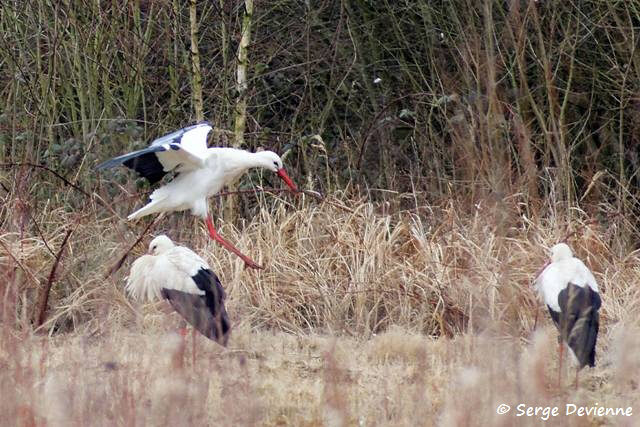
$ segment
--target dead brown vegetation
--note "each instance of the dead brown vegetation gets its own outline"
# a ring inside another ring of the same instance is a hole
[[[41,211],[36,218],[43,236],[9,233],[0,236],[6,254],[0,259],[6,282],[3,288],[2,395],[16,387],[21,390],[3,403],[5,417],[48,424],[84,423],[96,416],[105,423],[175,425],[221,422],[231,425],[413,425],[419,420],[446,425],[482,425],[514,422],[514,414],[499,417],[494,411],[499,403],[522,402],[532,405],[599,404],[613,406],[639,403],[635,330],[640,296],[634,285],[640,278],[637,252],[624,252],[620,232],[577,211],[570,222],[560,217],[539,223],[511,215],[507,227],[488,220],[499,212],[479,205],[467,212],[452,207],[420,205],[391,213],[383,206],[335,195],[322,202],[309,197],[294,198],[286,194],[261,196],[259,214],[241,230],[226,222],[219,225],[222,233],[268,268],[259,272],[245,270],[241,261],[208,239],[199,222],[188,215],[176,214],[160,222],[152,233],[165,232],[203,254],[218,273],[228,293],[228,309],[235,327],[227,350],[198,337],[199,354],[195,367],[172,332],[181,322],[161,304],[134,306],[123,293],[123,282],[129,263],[105,280],[105,272],[127,249],[144,224],[125,225],[119,217],[103,216],[98,205],[83,212]],[[598,367],[584,371],[581,390],[555,389],[555,333],[542,306],[537,332],[532,329],[539,304],[530,286],[538,267],[546,261],[548,247],[567,236],[576,253],[593,269],[603,292],[602,327],[598,349]],[[36,334],[29,318],[38,290],[45,284],[67,229],[50,225],[73,222],[72,218],[93,218],[77,224],[54,279],[47,320]],[[584,425],[584,419],[561,417],[557,425]],[[133,257],[143,252],[148,239],[134,249]],[[618,418],[605,418],[606,423],[627,422]],[[521,419],[534,426],[540,418]]]
[[[498,403],[550,406],[567,404],[638,406],[639,231],[640,214],[638,141],[640,62],[636,61],[640,8],[639,1],[384,1],[254,2],[253,16],[245,16],[244,1],[141,1],[54,2],[30,0],[2,3],[0,17],[0,425],[256,425],[540,425],[541,419],[496,415]],[[240,194],[213,201],[222,234],[267,268],[260,272],[245,271],[239,260],[208,240],[200,222],[184,214],[167,215],[160,223],[123,221],[150,189],[124,169],[96,175],[94,165],[108,157],[145,146],[151,139],[203,117],[215,125],[212,144],[230,145],[236,107],[243,106],[244,149],[269,148],[281,153],[289,172],[302,189],[326,193],[326,199],[251,190],[268,179],[253,171],[239,185]],[[234,331],[227,351],[200,339],[197,364],[171,331],[181,322],[158,305],[135,306],[124,296],[122,283],[132,257],[141,254],[150,238],[145,226],[193,248],[209,259],[227,289]],[[583,387],[577,391],[554,388],[554,334],[529,285],[551,246],[564,238],[595,272],[603,294],[597,368],[584,371]],[[637,425],[636,418],[558,417],[550,425]],[[242,61],[248,75],[240,94],[235,89],[243,18],[251,20],[251,42]]]

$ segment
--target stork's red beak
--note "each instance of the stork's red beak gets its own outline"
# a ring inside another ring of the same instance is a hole
[[[281,168],[277,170],[277,175],[289,186],[292,191],[296,192],[298,191],[297,187],[293,182],[286,172],[284,168]]]

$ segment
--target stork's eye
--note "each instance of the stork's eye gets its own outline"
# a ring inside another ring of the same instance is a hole
[[[273,163],[276,168],[279,168],[279,165],[277,161],[274,161]]]

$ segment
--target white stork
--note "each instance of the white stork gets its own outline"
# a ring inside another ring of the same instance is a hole
[[[151,195],[148,203],[128,216],[129,221],[148,215],[162,212],[179,211],[190,209],[193,214],[205,219],[210,236],[242,259],[247,267],[259,269],[261,267],[223,238],[216,231],[209,213],[208,198],[216,194],[226,185],[231,183],[250,168],[261,167],[275,172],[296,193],[297,188],[284,169],[281,158],[271,150],[253,153],[235,148],[207,147],[207,135],[213,129],[209,123],[203,122],[182,129],[154,140],[148,148],[143,149],[116,157],[98,165],[97,169],[109,168],[123,164],[133,170],[153,184],[161,180],[166,173],[173,171],[177,174],[170,182],[156,189]]]
[[[580,259],[574,257],[570,247],[564,243],[559,243],[551,248],[551,260],[535,280],[535,285],[548,308],[551,317],[559,332],[559,353],[558,382],[560,386],[564,345],[566,343],[577,362],[576,381],[575,385],[578,386],[578,372],[587,365],[591,367],[595,366],[595,350],[599,324],[599,310],[601,305],[601,301],[596,280],[592,273]]]
[[[150,242],[149,253],[135,260],[131,267],[125,288],[132,297],[138,300],[153,300],[161,297],[167,300],[182,317],[198,331],[208,338],[226,347],[230,329],[230,322],[224,305],[225,293],[220,281],[206,262],[189,248],[175,245],[167,235],[159,235]]]

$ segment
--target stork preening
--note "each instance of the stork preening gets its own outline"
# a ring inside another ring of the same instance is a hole
[[[225,293],[220,281],[206,262],[189,248],[175,245],[171,239],[165,235],[159,235],[150,242],[149,253],[140,257],[132,264],[125,288],[132,297],[138,300],[166,299],[179,314],[200,333],[226,347],[230,329],[230,322],[224,305]]]
[[[292,191],[297,192],[297,188],[283,167],[281,158],[273,151],[264,151],[253,153],[239,149],[215,147],[207,148],[207,135],[212,129],[210,124],[203,122],[166,135],[153,141],[149,147],[113,158],[99,165],[98,169],[114,167],[122,164],[133,170],[153,184],[162,179],[164,175],[172,171],[177,173],[171,181],[155,190],[151,195],[148,203],[128,216],[129,221],[148,215],[163,212],[180,211],[190,209],[192,213],[204,219],[211,237],[242,259],[247,267],[262,268],[216,232],[209,210],[208,198],[216,194],[226,185],[231,183],[250,168],[261,167],[275,172],[289,187]]]
[[[551,260],[535,280],[535,284],[549,310],[550,315],[559,332],[558,384],[560,385],[564,347],[565,342],[577,362],[576,380],[575,385],[577,389],[579,371],[586,366],[595,367],[595,353],[599,324],[599,311],[601,303],[596,280],[592,273],[582,261],[574,256],[569,246],[564,243],[558,243],[551,250]]]

